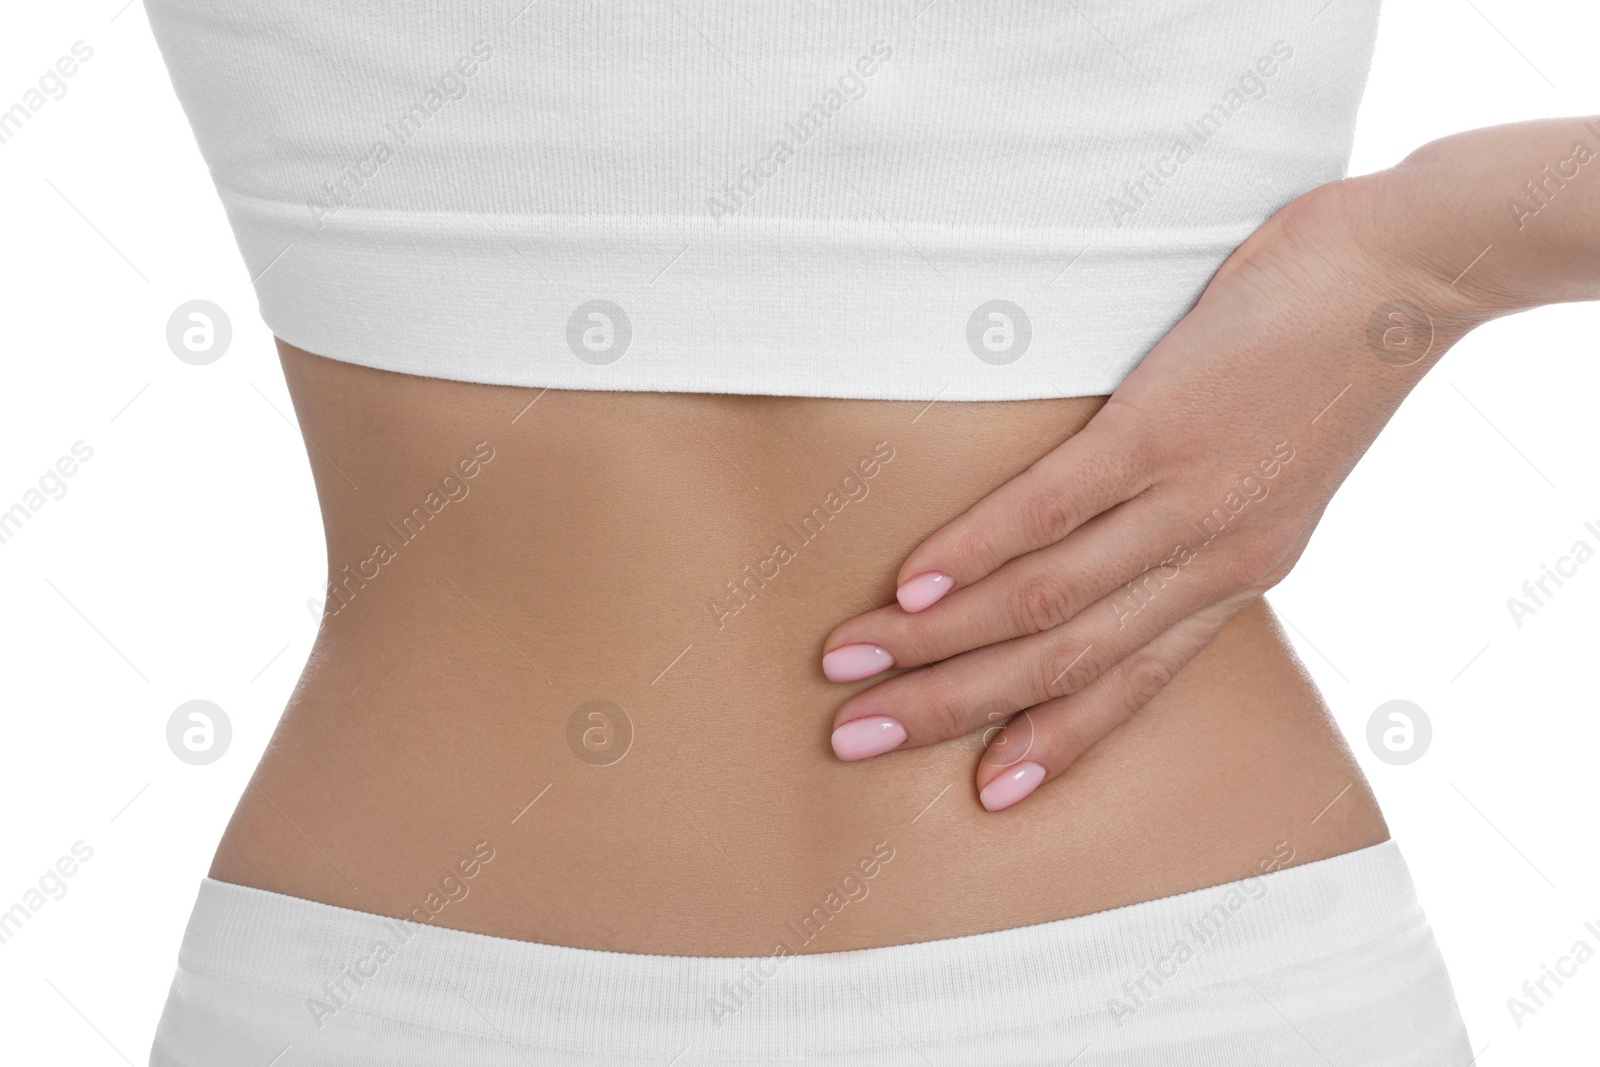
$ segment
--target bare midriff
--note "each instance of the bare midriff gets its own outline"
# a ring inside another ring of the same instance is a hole
[[[833,711],[865,683],[829,683],[819,667],[823,638],[841,621],[893,600],[897,567],[921,540],[1082,428],[1101,402],[1094,398],[970,403],[523,389],[414,377],[328,360],[279,344],[325,518],[331,587],[324,624],[275,735],[218,848],[211,877],[349,908],[513,939],[624,952],[732,956],[856,949],[986,932],[1101,911],[1357,850],[1389,836],[1369,789],[1315,689],[1265,604],[1247,609],[1149,705],[1028,801],[994,814],[980,808],[973,781],[982,735],[846,764],[829,749]]]

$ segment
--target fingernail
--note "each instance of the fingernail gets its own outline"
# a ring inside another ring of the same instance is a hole
[[[822,667],[825,675],[829,680],[837,682],[849,682],[873,676],[894,666],[893,659],[887,651],[878,646],[865,643],[856,643],[839,647],[822,657]]]
[[[896,592],[896,597],[901,607],[908,612],[918,612],[937,602],[953,588],[953,578],[940,572],[926,572],[912,578],[898,588]]]
[[[848,761],[859,760],[887,752],[901,745],[907,739],[907,731],[898,721],[884,716],[869,716],[845,723],[834,730],[831,736],[832,747],[839,759]]]
[[[1043,766],[1030,761],[1018,764],[990,782],[980,793],[980,803],[990,812],[1001,810],[1015,804],[1029,795],[1042,783],[1046,772]]]

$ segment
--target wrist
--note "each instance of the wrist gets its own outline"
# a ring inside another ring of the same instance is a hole
[[[1383,290],[1367,324],[1366,349],[1389,367],[1415,371],[1418,378],[1439,361],[1460,340],[1481,324],[1520,308],[1520,302],[1495,286],[1493,271],[1483,268],[1489,241],[1478,242],[1478,233],[1449,221],[1447,202],[1430,169],[1395,167],[1354,178],[1366,219],[1361,242],[1372,272]],[[1427,351],[1414,365],[1409,362],[1421,347]]]
[[[1459,284],[1460,268],[1447,272],[1443,268],[1451,252],[1435,238],[1440,228],[1417,205],[1411,174],[1390,170],[1338,180],[1311,190],[1283,208],[1277,232],[1299,246],[1302,261],[1312,255],[1335,269],[1324,281],[1346,327],[1358,335],[1349,351],[1353,367],[1390,368],[1384,378],[1405,392],[1471,329],[1501,313],[1475,289]]]

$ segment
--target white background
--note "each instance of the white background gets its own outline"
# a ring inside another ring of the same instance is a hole
[[[0,359],[0,511],[13,505],[80,439],[94,454],[0,551],[3,738],[0,742],[0,911],[12,906],[80,839],[94,854],[0,951],[0,1057],[11,1063],[144,1064],[199,878],[309,650],[324,566],[312,481],[273,351],[219,203],[137,2],[12,5],[0,37],[0,108],[11,105],[80,38],[95,54],[0,152]],[[1600,950],[1600,868],[1593,844],[1600,748],[1595,678],[1600,559],[1587,565],[1519,629],[1505,602],[1581,537],[1600,549],[1597,477],[1600,305],[1547,308],[1488,325],[1459,345],[1420,386],[1335,500],[1297,571],[1271,595],[1362,761],[1420,886],[1482,1065],[1592,1063],[1593,1021],[1600,1006],[1600,958],[1584,966],[1536,1013],[1515,1024],[1505,1002],[1581,938]],[[1388,0],[1351,173],[1384,168],[1426,140],[1461,129],[1542,116],[1600,112],[1600,12],[1590,0]],[[234,344],[219,363],[197,368],[174,359],[164,335],[172,309],[195,297],[215,301],[232,316]],[[234,726],[231,750],[210,767],[182,764],[166,747],[166,720],[179,703],[201,697],[222,705]],[[1394,697],[1416,701],[1433,722],[1433,745],[1417,763],[1395,767],[1375,759],[1364,738],[1369,714]]]

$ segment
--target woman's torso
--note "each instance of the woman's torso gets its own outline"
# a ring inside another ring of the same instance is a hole
[[[827,743],[834,709],[859,686],[826,682],[819,667],[822,638],[840,621],[891,600],[897,566],[920,540],[1081,428],[1099,404],[1095,399],[962,403],[538,390],[423,379],[331,361],[282,346],[283,363],[305,436],[329,534],[330,612],[278,730],[217,851],[212,877],[380,914],[417,914],[440,925],[518,939],[629,952],[718,955],[835,951],[988,931],[1103,910],[1353,850],[1388,837],[1370,790],[1267,608],[1247,609],[1143,711],[1027,803],[994,815],[978,807],[973,782],[979,736],[847,765]]]

